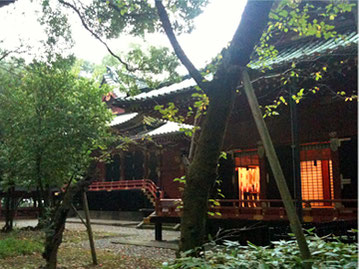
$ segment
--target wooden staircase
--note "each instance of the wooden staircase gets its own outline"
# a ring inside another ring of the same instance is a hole
[[[156,204],[156,199],[157,198],[153,197],[152,193],[147,190],[148,189],[142,188],[141,190],[143,193],[153,206],[154,208]]]
[[[140,180],[126,180],[106,182],[107,181],[98,181],[94,182],[89,186],[88,191],[103,191],[124,190],[141,190],[154,207],[155,207],[157,197],[159,199],[163,198],[163,193],[152,180],[146,179]]]

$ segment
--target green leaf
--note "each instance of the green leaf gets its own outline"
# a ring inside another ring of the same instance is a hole
[[[288,11],[286,10],[282,10],[277,14],[280,15],[282,17],[287,17],[288,15]]]

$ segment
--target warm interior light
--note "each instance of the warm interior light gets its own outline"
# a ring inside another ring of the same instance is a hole
[[[302,197],[303,200],[322,200],[333,199],[333,183],[332,160],[313,160],[311,161],[301,161],[301,175]],[[315,202],[317,203],[311,203],[311,207],[324,207],[333,206],[333,205],[326,203]]]
[[[258,200],[260,191],[260,176],[259,159],[257,155],[251,155],[236,157],[235,159],[237,178],[238,176],[239,200]],[[254,207],[257,205],[250,202],[243,202],[242,206],[250,207]]]
[[[237,170],[238,176],[239,196],[241,200],[259,200],[260,183],[259,170],[259,166],[249,166],[247,167],[238,167]]]

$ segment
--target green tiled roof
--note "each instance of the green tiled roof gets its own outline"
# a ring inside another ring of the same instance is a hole
[[[299,61],[307,60],[312,57],[318,55],[330,54],[335,53],[336,50],[350,46],[358,43],[359,38],[358,34],[353,32],[348,34],[345,38],[333,38],[326,40],[318,40],[298,45],[298,44],[293,45],[279,52],[279,54],[273,59],[268,60],[263,63],[267,66],[276,67],[276,66],[286,64],[286,63],[301,60]],[[255,61],[249,66],[253,69],[258,69],[262,66],[259,61]]]
[[[294,61],[310,61],[317,57],[334,55],[337,53],[342,53],[348,48],[357,50],[359,36],[356,32],[348,33],[345,38],[331,38],[327,40],[320,39],[316,39],[309,41],[299,41],[287,47],[280,49],[278,55],[274,59],[270,59],[264,62],[264,65],[272,67],[274,69],[285,65]],[[192,92],[193,88],[196,84],[193,79],[187,79],[183,81],[172,85],[134,96],[123,98],[117,98],[115,104],[118,106],[147,101],[188,92]],[[253,69],[260,69],[262,65],[258,60],[252,63],[250,67]]]

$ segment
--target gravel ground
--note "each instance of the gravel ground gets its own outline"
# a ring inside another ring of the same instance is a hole
[[[114,251],[116,254],[140,257],[153,258],[160,257],[165,260],[170,260],[175,258],[175,251],[171,249],[153,247],[132,245],[133,244],[123,244],[123,241],[136,242],[146,242],[150,243],[154,241],[154,230],[150,229],[137,229],[133,227],[105,226],[106,225],[91,225],[94,232],[98,231],[114,233],[118,234],[118,236],[109,238],[100,239],[95,242],[97,248],[106,249]],[[179,231],[167,231],[163,230],[163,237],[164,239],[172,242],[178,239],[179,235]],[[85,230],[84,225],[80,224],[68,223],[66,225],[67,229],[80,230]],[[83,242],[82,245],[87,248],[89,247],[87,242]]]
[[[119,234],[119,238],[120,237],[126,238],[126,240],[145,241],[150,241],[154,240],[154,229],[137,229],[134,227],[112,226],[108,225],[104,225],[92,224],[91,226],[93,231],[114,233]],[[171,231],[163,230],[163,239],[169,241],[173,241],[178,239],[180,234],[179,231]],[[19,228],[23,227],[32,226],[36,226],[38,220],[15,220],[14,226]],[[86,230],[85,226],[81,223],[66,223],[66,229],[73,230]],[[5,224],[0,220],[0,227]]]
[[[128,240],[131,243],[136,242],[141,243],[154,244],[154,229],[137,229],[134,227],[110,226],[106,225],[92,225],[92,229],[94,233],[100,232],[116,233],[116,236],[97,240],[95,242],[96,247],[105,250],[112,251],[119,255],[159,259],[164,260],[171,260],[175,258],[175,251],[171,249],[154,247],[152,246],[141,246],[123,243]],[[179,238],[179,231],[169,231],[163,230],[163,236],[164,240],[172,242],[172,243]],[[18,227],[35,226],[38,222],[35,220],[19,220],[15,222],[15,226]],[[66,229],[73,230],[85,230],[85,226],[80,223],[66,223]],[[88,248],[88,242],[81,243],[83,247]],[[0,221],[0,227],[4,224]]]
[[[175,251],[170,249],[142,246],[124,244],[118,243],[114,243],[116,238],[111,238],[105,239],[96,240],[95,244],[97,248],[105,249],[112,251],[118,255],[132,256],[136,257],[140,257],[156,259],[160,258],[161,260],[165,260],[169,261],[175,258]],[[81,244],[87,248],[89,247],[87,242]]]
[[[137,229],[134,227],[111,226],[105,225],[101,225],[93,224],[91,226],[94,232],[98,231],[103,232],[118,233],[119,237],[123,237],[127,240],[142,241],[150,241],[154,240],[154,229]],[[163,239],[168,241],[172,241],[177,240],[180,234],[179,231],[171,231],[163,230]],[[67,223],[66,228],[71,230],[84,230],[86,229],[84,225],[80,223]]]

